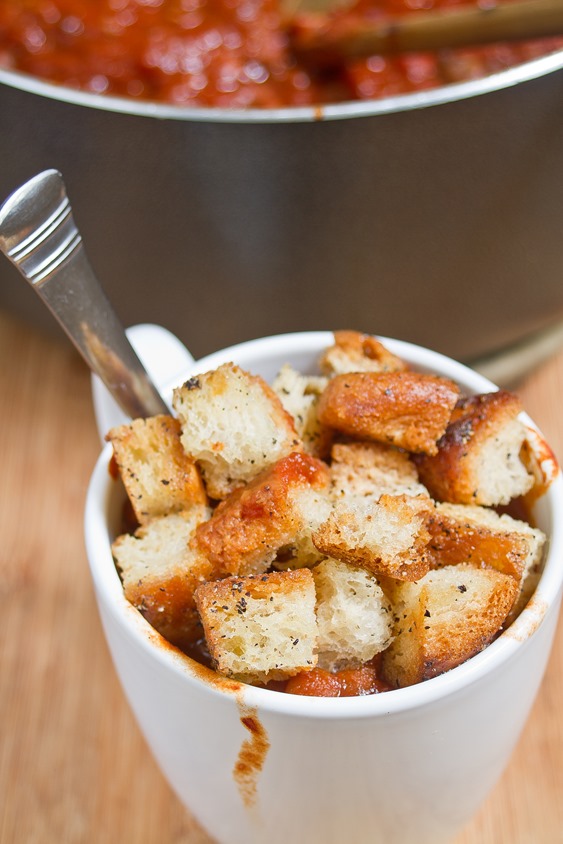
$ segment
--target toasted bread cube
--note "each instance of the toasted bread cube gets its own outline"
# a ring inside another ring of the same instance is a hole
[[[138,522],[142,524],[153,518],[207,504],[207,498],[198,469],[182,448],[180,437],[180,423],[172,416],[160,415],[146,419],[138,418],[130,423],[111,429],[105,438],[112,443],[115,461]]]
[[[209,495],[216,499],[224,499],[235,489],[247,483],[263,470],[291,452],[302,450],[302,445],[296,432],[292,418],[284,409],[278,397],[262,378],[250,374],[231,363],[226,363],[213,371],[192,377],[174,391],[173,404],[182,424],[182,442],[185,450],[197,463],[202,471]]]
[[[387,349],[384,345],[373,336],[350,330],[343,330],[334,332],[335,343],[324,352],[320,359],[319,363],[321,370],[329,376],[364,371],[383,372],[402,371],[408,368],[406,363]]]
[[[334,444],[331,453],[331,495],[335,500],[352,496],[378,497],[383,494],[396,495],[404,494],[411,496],[423,495],[428,496],[426,488],[419,482],[417,470],[406,452],[380,443],[370,442],[356,442],[344,444]]]
[[[403,687],[429,679],[459,665],[486,647],[501,629],[516,598],[518,586],[514,578],[492,569],[481,569],[464,564],[433,570],[416,583],[397,583],[392,598],[395,615],[394,639],[383,655],[383,676],[392,687]]]
[[[388,576],[402,580],[415,580],[423,576],[429,569],[429,560],[424,552],[430,537],[425,523],[432,508],[431,502],[425,497],[415,497],[382,495],[378,501],[367,498],[357,498],[339,501],[326,522],[313,535],[313,541],[316,547],[326,555],[350,564],[363,567],[375,574]]]
[[[436,376],[412,372],[395,372],[383,373],[365,372],[334,376],[319,399],[317,414],[321,423],[353,438],[378,441],[404,448],[408,451],[435,454],[438,448],[436,443],[444,433],[459,395],[459,387],[447,379]]]
[[[265,683],[271,680],[282,680],[315,666],[317,659],[315,652],[317,636],[317,626],[315,614],[315,589],[313,577],[309,568],[297,571],[279,572],[254,576],[232,577],[199,586],[196,593],[196,602],[201,618],[209,651],[217,671],[222,674],[247,683]]]
[[[432,537],[427,550],[434,568],[465,563],[493,568],[514,577],[520,584],[529,572],[540,567],[546,537],[542,531],[506,514],[499,515],[496,511],[478,506],[438,503],[426,525]]]
[[[275,558],[278,550],[297,541],[308,528],[307,515],[302,496],[309,492],[322,494],[328,487],[328,469],[324,463],[304,453],[295,452],[277,462],[244,488],[235,491],[217,507],[211,519],[197,529],[193,546],[210,560],[216,577],[253,574],[264,572]]]
[[[499,515],[495,510],[477,506],[442,503],[436,505],[436,512],[426,524],[432,537],[427,549],[433,568],[465,562],[492,568],[514,577],[519,587],[518,597],[507,619],[507,624],[511,623],[528,601],[536,586],[541,573],[546,536],[542,531],[506,514]]]
[[[209,511],[206,507],[200,506],[189,511],[156,518],[138,529],[134,535],[125,534],[117,538],[111,547],[117,567],[121,574],[125,596],[143,615],[151,625],[173,644],[184,648],[201,636],[201,627],[195,604],[194,595],[196,587],[209,576],[210,566],[207,560],[190,549],[189,541],[195,526],[209,516]]]
[[[374,576],[367,571],[333,559],[327,559],[313,569],[317,598],[318,650],[318,667],[331,671],[360,666],[388,647],[391,640],[392,618],[391,606]]]
[[[327,456],[332,438],[332,431],[319,423],[316,410],[319,398],[327,383],[327,378],[303,375],[295,370],[289,365],[285,365],[281,369],[273,383],[272,388],[279,398],[286,411],[292,416],[298,436],[302,440],[305,451],[317,457],[323,458]]]
[[[521,409],[520,401],[515,395],[504,390],[464,398],[459,401],[435,455],[417,457],[419,476],[434,498],[446,502],[494,506],[508,503],[512,498],[525,494],[534,485],[534,476],[528,471],[521,458],[521,453],[526,437],[526,429],[517,417]]]
[[[294,569],[304,567],[313,567],[326,556],[317,549],[312,540],[312,535],[329,517],[332,507],[329,495],[328,483],[326,486],[317,488],[304,488],[294,491],[291,497],[293,507],[302,526],[290,543],[284,544],[278,551],[272,565],[278,570]]]

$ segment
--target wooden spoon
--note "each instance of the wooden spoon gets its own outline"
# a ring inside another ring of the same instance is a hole
[[[389,54],[413,51],[424,51],[497,42],[531,39],[563,34],[563,0],[520,0],[487,8],[465,7],[407,14],[401,17],[390,18],[384,22],[375,22],[345,14],[334,18],[329,15],[296,15],[289,27],[292,50],[299,59],[311,66],[322,67],[341,64],[346,59],[365,57],[376,54]]]

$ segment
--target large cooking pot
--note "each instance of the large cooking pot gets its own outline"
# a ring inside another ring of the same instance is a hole
[[[489,77],[427,92],[371,102],[262,111],[197,110],[97,96],[65,89],[16,73],[0,71],[0,199],[41,169],[53,167],[61,170],[92,263],[125,324],[154,320],[171,328],[196,355],[255,336],[296,330],[347,327],[401,337],[468,361],[492,353],[560,322],[563,317],[563,51]],[[41,305],[6,260],[0,263],[0,305],[38,322],[45,319]]]

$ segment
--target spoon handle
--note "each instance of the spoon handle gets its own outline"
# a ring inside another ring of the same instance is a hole
[[[149,416],[170,412],[127,339],[124,329],[92,270],[74,219],[61,174],[55,170],[46,170],[33,178],[14,192],[0,208],[0,248],[30,284],[58,321],[92,370],[99,375],[125,413],[132,418]]]
[[[378,54],[386,55],[412,51],[423,51],[554,36],[563,35],[563,0],[518,0],[518,2],[486,6],[463,6],[416,12],[380,21],[344,15],[331,20],[327,15],[309,16],[300,21],[298,14],[290,26],[290,35],[293,52],[314,67],[338,65],[347,60]]]

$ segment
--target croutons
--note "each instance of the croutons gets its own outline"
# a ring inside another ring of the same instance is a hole
[[[329,376],[364,371],[383,372],[402,371],[408,368],[404,361],[390,352],[384,345],[373,336],[354,331],[341,330],[334,332],[335,343],[324,352],[319,361],[320,369]]]
[[[261,471],[289,453],[303,449],[292,418],[284,409],[278,397],[262,378],[250,374],[231,363],[227,363],[213,371],[190,378],[173,392],[173,404],[182,424],[182,443],[186,453],[196,461],[202,472],[209,495],[215,499],[224,499],[235,489],[247,483]]]
[[[431,536],[427,551],[434,567],[453,565],[461,562],[490,567],[512,576],[519,582],[540,563],[545,539],[543,532],[505,514],[500,515],[493,510],[477,506],[441,503],[437,504],[434,512],[426,524]]]
[[[220,581],[201,585],[196,591],[196,601],[202,621],[210,654],[218,671],[225,675],[244,682],[259,683],[284,679],[314,667],[317,661],[316,651],[317,627],[315,612],[315,586],[310,569],[296,571],[277,572],[255,576],[225,578]]]
[[[327,383],[327,378],[302,375],[290,366],[285,364],[281,369],[271,387],[279,397],[284,408],[292,416],[298,436],[302,440],[305,451],[317,457],[324,458],[329,453],[332,433],[329,429],[321,425],[317,417],[317,405],[319,398]]]
[[[316,566],[313,570],[317,596],[318,649],[318,666],[324,670],[334,671],[350,667],[357,667],[370,660],[388,646],[391,639],[392,619],[391,606],[374,576],[364,570],[333,559],[327,559]]]
[[[382,495],[377,501],[367,498],[357,498],[339,501],[327,520],[313,534],[313,541],[316,547],[326,555],[367,569],[376,575],[384,575],[403,580],[417,580],[429,570],[429,560],[424,552],[430,537],[425,523],[432,508],[431,502],[423,496],[417,497]]]
[[[231,363],[189,379],[173,393],[179,420],[166,416],[137,421],[109,432],[117,463],[140,526],[133,535],[121,536],[111,546],[127,597],[162,635],[189,654],[203,634],[215,670],[238,681],[259,684],[281,681],[289,693],[343,696],[369,694],[421,682],[453,668],[481,650],[512,622],[526,603],[540,575],[546,536],[525,522],[491,509],[545,482],[529,433],[519,420],[519,399],[504,391],[461,399],[458,385],[447,379],[413,371],[374,338],[357,332],[336,332],[334,345],[320,359],[327,378],[304,375],[284,365],[272,387]]]
[[[243,575],[264,572],[274,560],[279,549],[305,539],[304,534],[312,532],[308,526],[304,500],[323,494],[328,488],[328,470],[325,464],[306,454],[297,452],[280,460],[242,489],[237,490],[217,507],[211,519],[197,529],[193,547],[210,559],[216,577],[231,575]]]
[[[317,411],[321,423],[351,437],[382,442],[400,447],[412,452],[435,454],[438,449],[436,444],[445,431],[459,396],[459,387],[447,379],[436,376],[412,372],[393,372],[385,373],[363,372],[335,376],[329,383],[320,398]]]
[[[395,616],[394,639],[383,655],[383,677],[392,687],[404,687],[436,676],[460,664],[480,651],[489,644],[501,628],[516,598],[518,586],[513,577],[491,569],[479,569],[466,564],[459,564],[430,572],[416,583],[397,583],[392,598]]]
[[[335,444],[331,452],[331,497],[335,500],[352,496],[366,496],[378,498],[381,494],[398,495],[403,494],[411,496],[423,495],[428,496],[426,488],[419,482],[417,470],[406,452],[380,443],[355,442],[357,443]]]
[[[515,395],[504,390],[496,392],[463,398],[458,403],[445,433],[438,445],[438,452],[431,456],[421,456],[416,458],[420,478],[435,499],[448,502],[494,506],[508,503],[512,498],[525,494],[534,485],[534,475],[529,473],[520,456],[527,430],[517,417],[521,409],[520,401]]]
[[[117,567],[121,574],[125,596],[143,615],[151,625],[173,644],[185,648],[202,634],[201,627],[194,599],[195,588],[210,576],[210,564],[206,559],[189,548],[189,540],[195,526],[209,516],[207,508],[201,506],[190,511],[156,518],[138,529],[134,535],[125,534],[117,538],[112,545],[112,550]]]
[[[199,506],[208,502],[199,472],[194,463],[183,450],[180,439],[180,425],[177,419],[166,414],[145,419],[139,418],[128,424],[111,429],[105,438],[113,445],[114,458],[138,522],[144,525],[149,519]]]
[[[511,622],[526,604],[537,584],[541,567],[546,536],[542,531],[506,514],[500,515],[493,510],[477,506],[442,503],[437,505],[434,514],[427,523],[431,538],[427,550],[433,568],[465,562],[484,567],[492,568],[514,577],[518,585],[518,595],[507,620]]]

